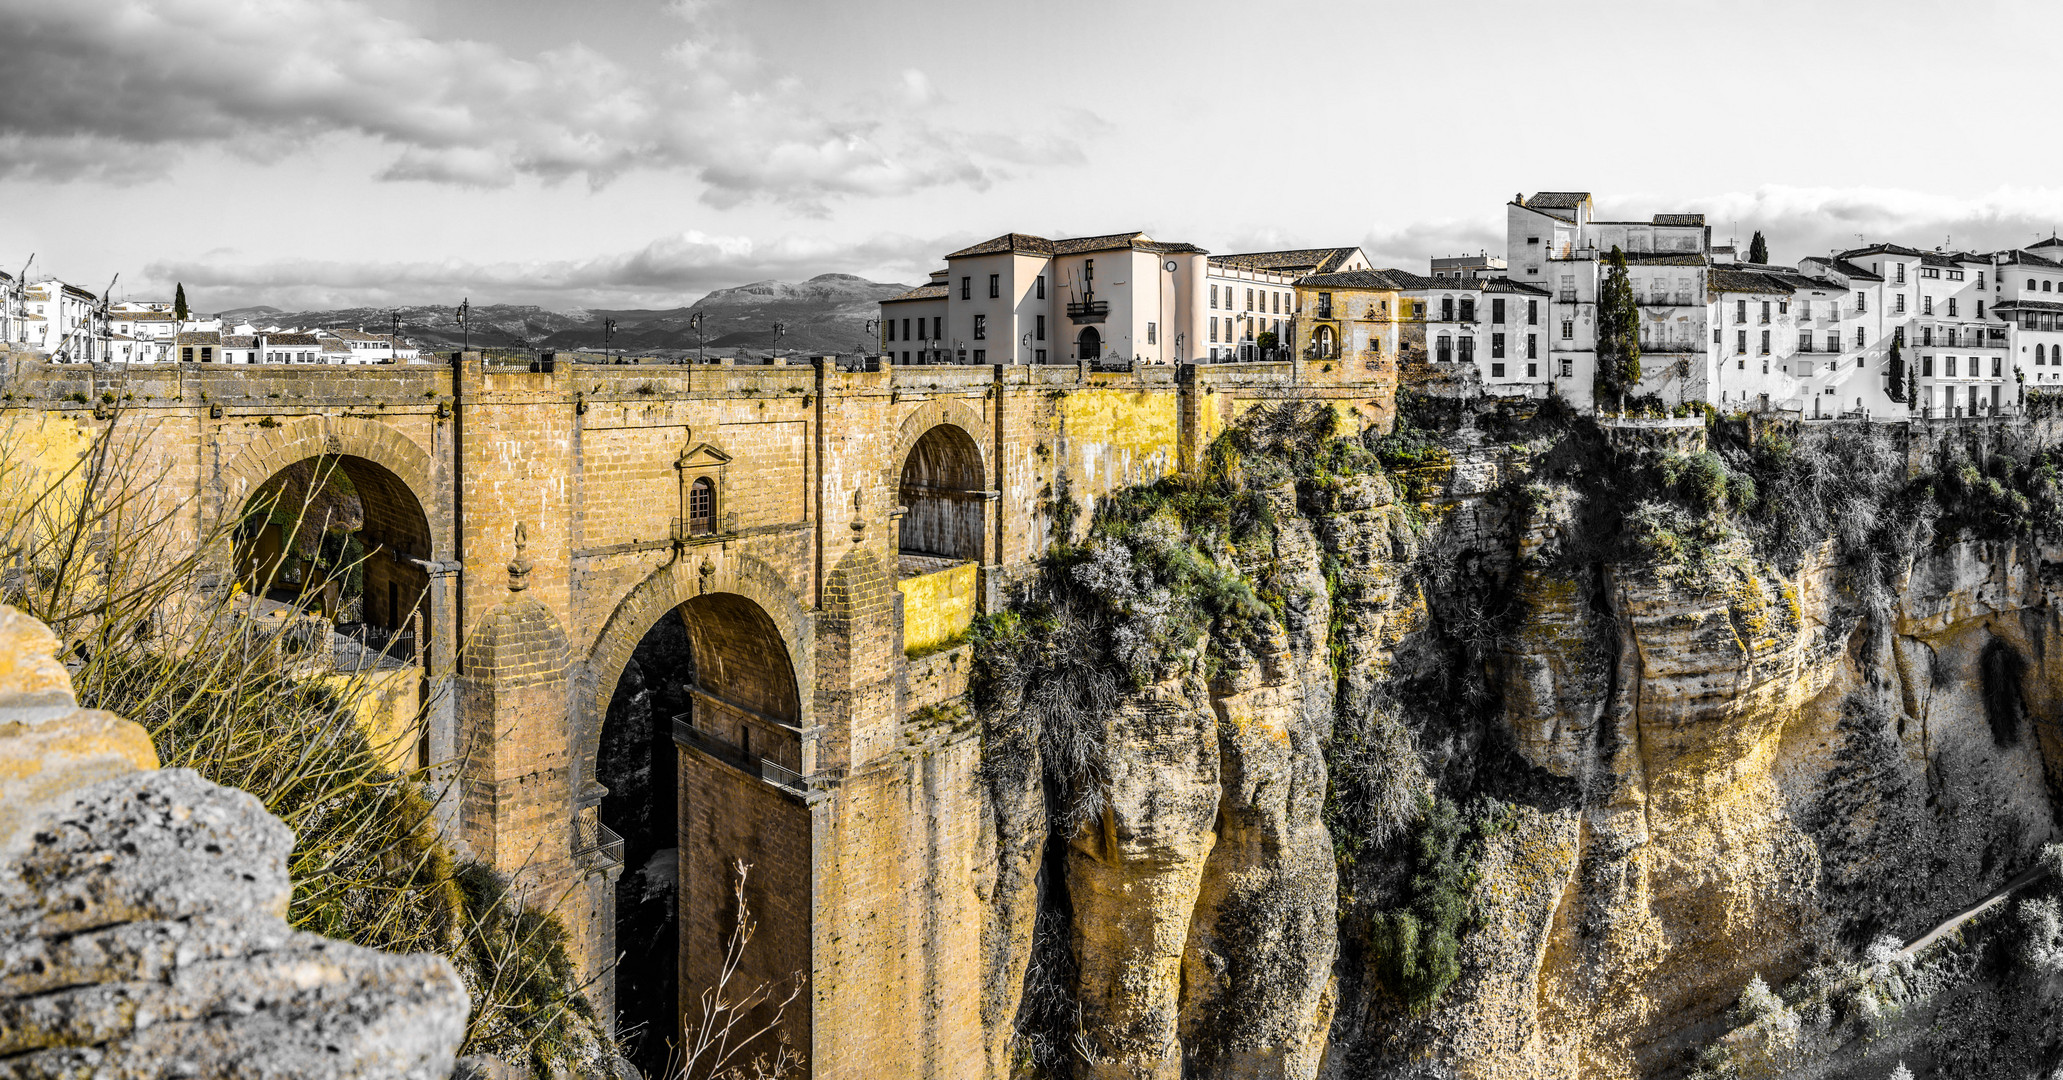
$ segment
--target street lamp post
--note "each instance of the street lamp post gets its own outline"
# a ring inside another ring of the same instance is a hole
[[[697,334],[697,363],[707,363],[704,354],[704,323],[705,313],[699,311],[691,316],[689,322]]]
[[[780,356],[780,341],[787,329],[787,325],[781,322],[777,322],[772,325],[773,335],[773,359],[778,360]]]
[[[875,350],[877,354],[885,349],[885,343],[881,341],[880,335],[881,331],[881,321],[877,319],[868,319],[865,324],[865,333],[875,336],[876,342]],[[864,344],[860,343],[857,350],[864,356],[866,352]]]
[[[604,337],[605,357],[613,363],[614,359],[613,351],[610,344],[615,333],[617,322],[612,318],[605,318],[604,325]]]

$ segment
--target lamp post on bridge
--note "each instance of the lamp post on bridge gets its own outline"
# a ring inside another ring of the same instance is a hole
[[[773,336],[773,358],[777,361],[780,357],[780,340],[787,330],[787,324],[782,322],[776,322],[772,324]]]
[[[875,351],[877,355],[886,348],[880,337],[881,327],[881,320],[875,319],[868,319],[865,324],[864,332],[874,336],[876,342]],[[858,344],[858,350],[864,357],[867,353],[863,342]]]

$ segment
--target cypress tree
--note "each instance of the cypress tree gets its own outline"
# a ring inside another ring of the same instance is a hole
[[[1765,239],[1762,233],[1758,230],[1752,235],[1749,251],[1748,261],[1757,264],[1766,264],[1768,260],[1768,251]]]
[[[1608,268],[1599,291],[1597,310],[1596,370],[1593,381],[1594,396],[1601,401],[1607,398],[1615,399],[1623,412],[1625,394],[1641,380],[1638,305],[1628,276],[1624,253],[1616,244],[1611,250]]]
[[[175,318],[182,321],[186,320],[189,316],[189,310],[182,283],[178,283],[175,288],[174,309]]]
[[[1902,355],[1901,342],[1902,334],[1895,332],[1889,352],[1889,391],[1891,399],[1898,402],[1910,402],[1905,364]]]

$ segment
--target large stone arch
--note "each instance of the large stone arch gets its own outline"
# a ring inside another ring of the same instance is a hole
[[[572,707],[577,801],[585,807],[601,797],[594,779],[604,720],[622,672],[645,635],[665,614],[698,597],[726,593],[750,600],[770,619],[786,650],[799,699],[799,727],[811,727],[812,702],[806,688],[814,685],[813,652],[808,646],[813,634],[812,615],[774,568],[752,556],[709,551],[705,555],[691,552],[662,566],[633,588],[617,605],[593,645],[575,683]]]
[[[991,425],[985,422],[979,411],[964,401],[947,398],[927,401],[911,411],[902,420],[893,452],[881,463],[883,483],[892,491],[898,482],[905,462],[918,441],[935,427],[945,425],[956,427],[968,435],[980,453],[982,471],[991,487],[995,486],[997,472],[994,466]]]
[[[407,553],[412,556],[441,561],[451,558],[450,504],[435,483],[437,472],[431,454],[392,426],[357,417],[321,414],[289,419],[272,428],[263,428],[221,467],[216,478],[212,526],[239,512],[254,491],[288,466],[312,458],[330,456],[357,458],[376,464],[399,480],[417,502],[428,522],[431,551]]]

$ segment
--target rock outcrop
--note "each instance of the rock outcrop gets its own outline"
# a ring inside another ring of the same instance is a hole
[[[160,770],[148,735],[137,725],[107,713],[78,708],[48,628],[13,609],[0,606],[0,1077],[448,1077],[466,1025],[468,998],[449,961],[429,955],[395,956],[292,930],[284,920],[292,890],[286,867],[294,836],[249,794],[211,784],[187,769]]]

